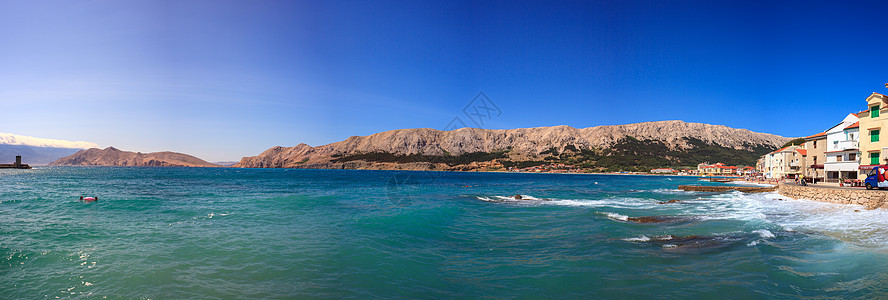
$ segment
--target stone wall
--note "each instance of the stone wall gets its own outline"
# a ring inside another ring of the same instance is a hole
[[[843,204],[857,204],[865,206],[867,209],[884,208],[888,208],[888,191],[879,190],[851,189],[831,188],[808,186],[799,186],[781,183],[778,187],[778,192],[782,195],[796,199],[802,199]]]

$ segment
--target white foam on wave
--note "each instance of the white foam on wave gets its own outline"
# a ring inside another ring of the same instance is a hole
[[[603,214],[607,216],[609,218],[615,220],[624,221],[628,221],[628,216],[615,213],[607,212],[603,212]]]
[[[623,241],[634,242],[647,242],[651,240],[652,239],[646,236],[642,235],[640,237],[624,238]]]
[[[481,196],[476,196],[476,199],[484,201],[493,202],[516,201],[535,201],[548,200],[546,199],[542,199],[538,198],[528,195],[520,195],[522,199],[517,199],[512,196],[500,196],[497,195],[489,197]]]
[[[696,192],[694,192],[686,191],[678,189],[672,189],[661,188],[652,190],[654,193],[671,195],[682,194],[692,194]]]
[[[758,229],[760,230],[756,230],[752,231],[752,233],[756,233],[760,235],[761,238],[766,239],[774,238],[775,236],[772,232],[766,229]]]
[[[888,209],[866,210],[863,206],[792,199],[775,192],[763,193],[745,193],[733,191],[695,199],[696,206],[688,212],[700,216],[704,219],[733,219],[746,221],[770,223],[786,231],[815,232],[861,246],[883,248],[888,248]],[[764,239],[773,238],[776,234],[766,229],[753,231]]]
[[[655,207],[656,203],[650,199],[626,197],[614,197],[596,200],[588,199],[568,199],[546,198],[539,198],[528,195],[521,195],[521,199],[515,199],[514,196],[503,196],[495,195],[493,196],[476,196],[475,198],[482,201],[493,202],[499,202],[520,203],[536,205],[573,206],[574,207],[587,207],[596,208],[600,207],[621,208],[646,209]]]

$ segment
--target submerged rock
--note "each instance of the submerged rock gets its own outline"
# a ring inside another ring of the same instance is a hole
[[[686,217],[670,216],[643,216],[641,217],[628,217],[627,221],[644,224],[651,223],[665,223],[682,222],[691,221],[691,219]]]
[[[681,201],[676,199],[672,199],[672,200],[657,202],[660,204],[676,203],[680,203]]]
[[[677,188],[685,191],[710,192],[723,192],[727,191],[734,190],[746,193],[772,192],[777,190],[777,186],[769,187],[764,187],[742,186],[706,186],[686,185],[682,185]]]

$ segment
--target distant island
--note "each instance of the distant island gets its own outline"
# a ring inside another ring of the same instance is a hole
[[[220,167],[219,165],[213,164],[193,156],[185,154],[173,152],[138,153],[136,152],[122,151],[113,147],[108,147],[104,149],[93,148],[79,151],[69,156],[61,158],[50,163],[51,166],[123,166],[146,167]]]
[[[521,171],[541,167],[554,168],[563,171],[597,172],[630,171],[646,172],[654,168],[687,166],[694,167],[699,163],[715,161],[733,165],[754,166],[758,157],[784,145],[791,138],[716,125],[678,121],[660,121],[621,125],[591,127],[581,129],[565,126],[496,130],[465,128],[448,131],[429,129],[407,129],[387,131],[367,136],[354,136],[340,142],[314,147],[304,144],[288,147],[273,147],[256,156],[246,157],[232,167],[253,168],[291,168],[472,171]]]

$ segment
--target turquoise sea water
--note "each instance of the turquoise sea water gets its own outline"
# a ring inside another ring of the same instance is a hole
[[[75,297],[146,298],[545,298],[794,298],[805,297],[888,298],[888,213],[882,210],[787,199],[776,194],[698,193],[677,191],[677,185],[703,183],[694,178],[631,176],[256,169],[41,167],[30,170],[0,170],[0,299]],[[670,222],[638,225],[628,217],[666,216]],[[97,203],[78,202],[80,196],[99,196]],[[507,199],[518,193],[531,201]],[[657,204],[675,198],[681,203]]]

